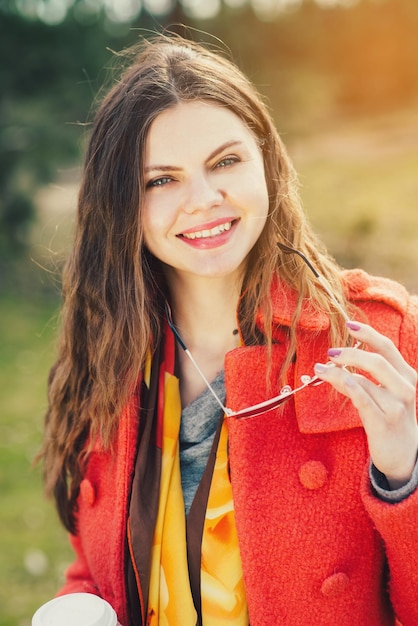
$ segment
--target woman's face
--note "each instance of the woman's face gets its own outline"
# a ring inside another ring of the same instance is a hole
[[[193,275],[202,277],[241,276],[247,256],[261,234],[268,215],[269,203],[262,156],[255,137],[239,117],[229,110],[220,106],[201,101],[181,103],[159,115],[150,127],[145,150],[145,198],[142,217],[145,243],[150,252],[167,266],[169,276],[172,271],[185,277]]]

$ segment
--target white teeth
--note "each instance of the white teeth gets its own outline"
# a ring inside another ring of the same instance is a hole
[[[211,229],[207,229],[200,231],[185,233],[182,235],[184,238],[192,240],[200,238],[207,238],[216,236],[230,229],[232,225],[232,222],[226,222],[228,223],[221,224]]]

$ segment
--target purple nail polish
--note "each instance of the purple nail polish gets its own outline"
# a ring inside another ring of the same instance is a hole
[[[314,367],[314,370],[319,373],[325,373],[328,369],[327,365],[320,363],[316,363]]]
[[[349,321],[350,322],[346,322],[346,326],[351,330],[354,331],[358,331],[362,328],[361,327],[358,323]]]
[[[332,348],[328,350],[327,353],[329,357],[337,357],[341,355],[341,349],[336,349]]]

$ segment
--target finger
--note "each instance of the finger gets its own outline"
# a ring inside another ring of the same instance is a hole
[[[380,354],[352,348],[347,348],[335,349],[333,348],[328,351],[328,355],[333,363],[337,365],[350,367],[365,373],[380,385],[391,391],[395,395],[407,400],[411,395],[415,395],[415,386],[416,378],[414,372],[407,373],[407,376],[400,372]]]
[[[415,413],[415,389],[406,403],[400,397],[377,385],[360,374],[356,374],[339,367],[332,367],[332,364],[315,364],[315,372],[318,377],[332,385],[335,389],[350,399],[353,405],[357,410],[366,432],[371,457],[375,465],[389,478],[406,482],[405,477],[410,476],[411,470],[415,463],[418,439],[418,432]]]
[[[393,342],[386,336],[380,333],[369,325],[351,321],[347,323],[347,327],[351,335],[358,341],[368,345],[372,352],[378,353],[392,365],[395,370],[403,374],[411,383],[416,384],[416,372],[405,360]]]
[[[383,415],[381,404],[378,400],[375,395],[370,393],[365,387],[364,381],[368,380],[360,375],[352,373],[340,367],[332,367],[328,364],[316,363],[314,369],[315,373],[320,379],[329,383],[339,392],[351,399],[355,407],[360,411],[373,411]],[[376,389],[382,389],[375,386]]]
[[[405,425],[405,416],[411,416],[407,421],[416,426],[415,409],[415,390],[411,388],[409,393],[400,393],[394,394],[390,391],[375,384],[360,374],[355,374],[339,367],[333,368],[323,364],[315,364],[315,372],[318,377],[332,385],[338,391],[350,399],[359,413],[366,430],[374,423],[373,429],[385,428],[390,424],[391,430],[399,425]]]
[[[334,381],[334,385],[338,384],[344,387],[353,404],[360,414],[365,425],[368,420],[373,420],[376,428],[379,423],[383,429],[389,423],[396,424],[403,420],[406,414],[410,413],[410,405],[398,396],[396,396],[384,387],[378,386],[363,376],[342,370],[343,374],[341,378],[341,382]]]

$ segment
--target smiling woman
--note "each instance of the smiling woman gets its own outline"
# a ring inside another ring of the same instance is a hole
[[[152,124],[147,139],[145,153],[146,191],[143,210],[144,241],[149,251],[171,269],[170,274],[177,274],[175,293],[180,300],[188,294],[182,293],[180,284],[187,280],[184,274],[209,277],[228,276],[232,288],[242,277],[248,255],[258,239],[266,222],[269,204],[262,154],[256,137],[232,111],[204,102],[198,101],[182,103],[160,114]],[[202,129],[202,118],[206,123]]]
[[[53,494],[77,555],[60,593],[83,592],[99,594],[114,607],[123,626],[169,624],[183,626],[349,625],[386,626],[418,624],[418,523],[418,430],[416,418],[418,300],[398,284],[357,271],[342,272],[309,227],[297,196],[297,177],[263,100],[239,69],[221,54],[174,36],[157,36],[135,48],[131,64],[104,99],[95,118],[85,160],[74,245],[64,273],[63,324],[57,361],[50,374],[43,457],[47,490]]]

